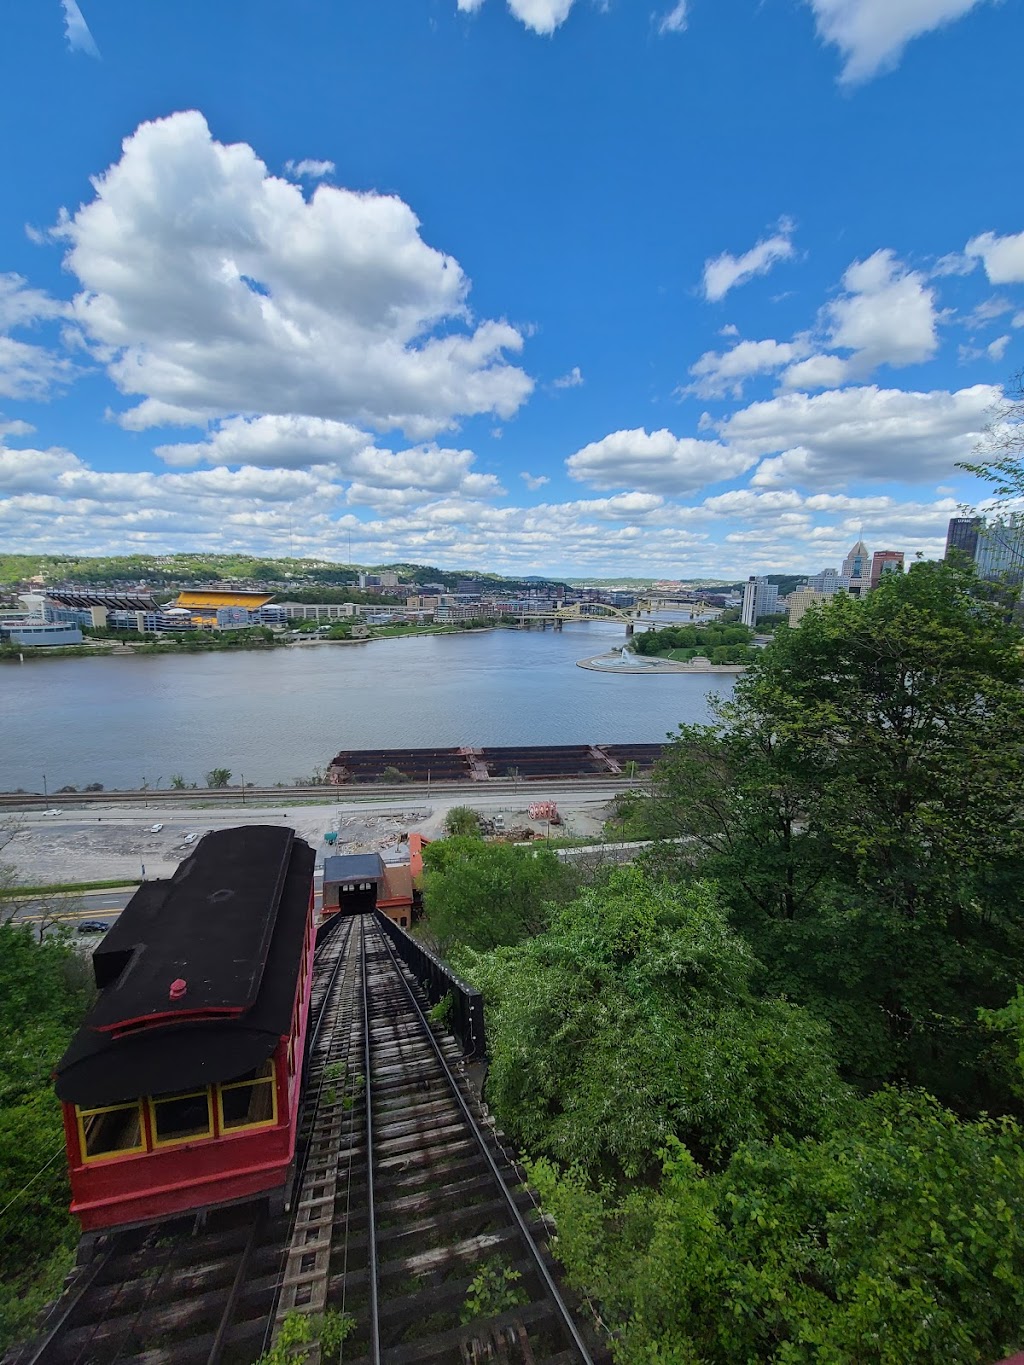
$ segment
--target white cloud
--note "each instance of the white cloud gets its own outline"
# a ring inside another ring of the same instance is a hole
[[[843,84],[854,85],[896,65],[908,43],[914,38],[961,18],[978,5],[983,0],[808,0],[815,16],[818,33],[823,40],[837,46],[845,59],[840,79]]]
[[[71,380],[77,372],[69,360],[59,357],[45,347],[24,343],[7,336],[0,335],[0,397],[12,399],[37,400],[49,398],[56,387]]]
[[[527,487],[531,491],[536,491],[550,482],[549,477],[543,475],[535,476],[524,470],[520,475]]]
[[[73,51],[79,51],[98,59],[100,58],[100,53],[79,6],[75,0],[61,0],[65,23],[65,35],[69,48]]]
[[[703,281],[703,289],[706,300],[714,302],[721,299],[733,288],[746,282],[756,276],[766,274],[778,262],[791,258],[796,253],[791,239],[794,227],[788,220],[782,220],[776,235],[760,241],[743,255],[736,257],[727,252],[705,262]]]
[[[439,494],[415,487],[386,488],[356,480],[345,489],[326,469],[214,468],[162,474],[98,472],[67,450],[0,450],[0,538],[6,544],[67,553],[158,552],[174,549],[237,551],[267,555],[293,553],[331,560],[346,558],[349,536],[354,558],[370,563],[396,558],[456,567],[484,563],[508,572],[565,572],[733,575],[774,570],[806,572],[838,560],[863,529],[870,542],[940,554],[946,521],[956,505],[952,495],[936,503],[901,503],[888,495],[805,494],[789,488],[758,487],[730,490],[690,507],[674,504],[654,490],[632,489],[610,496],[528,507],[490,504],[461,491]],[[353,509],[375,507],[375,515],[366,521]]]
[[[741,396],[745,380],[751,377],[774,372],[794,361],[797,356],[806,352],[806,345],[768,339],[759,341],[742,341],[724,353],[705,352],[689,371],[696,381],[684,391],[706,398],[715,398],[730,394],[735,397]]]
[[[255,419],[233,418],[222,422],[207,440],[156,446],[156,455],[172,466],[187,467],[202,463],[213,465],[247,464],[258,467],[303,468],[334,464],[341,465],[368,450],[373,455],[372,442],[365,432],[348,424],[326,419],[291,415],[267,415]]]
[[[302,178],[320,179],[335,174],[336,168],[334,161],[326,160],[304,159],[297,162],[292,160],[286,162],[286,169],[290,174]]]
[[[12,273],[0,274],[0,329],[5,330],[42,320],[58,318],[67,314],[68,305],[51,297],[43,291],[31,288],[22,276]]]
[[[531,30],[541,35],[550,35],[567,19],[575,0],[508,0],[508,7],[512,14]],[[457,7],[460,12],[474,13],[481,8],[483,0],[457,0]]]
[[[579,366],[574,366],[570,372],[563,376],[553,381],[553,387],[561,389],[572,388],[582,386],[585,382]]]
[[[674,7],[662,16],[657,26],[659,35],[682,32],[687,28],[688,16],[688,0],[678,0]]]
[[[219,467],[239,465],[253,469],[310,470],[333,483],[352,479],[348,501],[395,504],[400,495],[408,503],[423,502],[442,494],[472,499],[501,496],[505,491],[495,475],[472,472],[475,456],[470,450],[444,449],[432,443],[397,452],[376,447],[363,431],[342,423],[307,416],[264,416],[256,419],[228,418],[203,442],[158,446],[155,453],[175,468],[203,463]]]
[[[890,250],[879,250],[866,260],[854,262],[843,275],[844,294],[824,308],[821,323],[826,347],[852,352],[848,357],[816,354],[794,365],[783,377],[784,386],[793,389],[837,384],[865,377],[881,364],[900,367],[929,360],[938,349],[936,297],[921,273],[907,269]]]
[[[1000,399],[1002,390],[992,385],[977,385],[957,391],[909,392],[866,386],[811,395],[793,393],[748,406],[719,425],[722,440],[754,457],[773,456],[762,461],[751,482],[757,487],[803,486],[829,489],[867,479],[920,482],[950,477],[957,462],[970,458]]]
[[[1013,304],[1007,299],[995,296],[978,304],[964,320],[966,326],[972,330],[983,328],[1007,313],[1013,311]]]
[[[455,260],[423,242],[412,210],[398,198],[319,185],[307,202],[297,186],[271,175],[249,146],[214,142],[202,114],[192,111],[142,125],[124,142],[122,159],[94,180],[95,198],[56,229],[70,243],[65,262],[84,286],[74,301],[74,314],[121,391],[143,400],[121,419],[131,428],[168,419],[190,421],[253,413],[303,414],[386,429],[399,427],[414,439],[430,438],[465,415],[488,412],[510,418],[529,394],[533,383],[523,371],[507,363],[504,353],[522,349],[522,334],[505,322],[485,320],[471,328],[466,302],[469,283]]]
[[[985,348],[988,355],[991,359],[998,362],[1002,360],[1006,350],[1012,338],[1007,334],[998,338],[992,342]]]
[[[1024,283],[1024,232],[1015,235],[999,236],[990,231],[974,238],[967,243],[966,254],[968,258],[982,260],[990,284]]]
[[[599,489],[615,489],[630,485],[639,490],[675,496],[743,473],[756,462],[756,456],[728,448],[718,443],[678,437],[664,429],[650,433],[642,429],[618,431],[586,446],[568,458],[566,465],[571,478]]]
[[[0,439],[10,436],[24,436],[32,434],[35,430],[34,426],[20,419],[8,420],[4,418],[3,414],[0,414]]]

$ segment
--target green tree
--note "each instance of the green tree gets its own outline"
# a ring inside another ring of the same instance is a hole
[[[710,886],[676,887],[628,866],[586,890],[555,915],[549,931],[517,947],[460,958],[464,970],[485,993],[491,1061],[486,1092],[506,1130],[531,1151],[590,1168],[638,1174],[648,1169],[666,1139],[678,1134],[707,1162],[719,1163],[743,1141],[784,1131],[801,1135],[827,1133],[850,1099],[836,1074],[828,1031],[803,1009],[783,1001],[758,998],[751,983],[757,964],[741,938],[730,929]]]
[[[975,1012],[1004,1002],[1024,974],[1024,933],[1016,895],[1024,846],[1024,660],[1019,632],[996,605],[978,599],[972,575],[950,564],[918,564],[906,575],[890,575],[862,602],[841,595],[807,617],[798,630],[780,632],[710,726],[683,726],[656,775],[657,794],[647,814],[656,833],[689,836],[682,859],[719,882],[737,923],[770,968],[771,985],[819,1007],[839,1031],[848,1071],[870,1085],[891,1077],[924,1084],[949,1101],[983,1108],[1005,1100],[1004,1079],[987,1069],[989,1042]]]
[[[177,790],[185,789],[187,785],[186,781],[183,775],[179,774],[173,774],[170,778],[170,787]]]
[[[963,1123],[927,1096],[884,1093],[860,1103],[856,1120],[819,1141],[784,1138],[741,1146],[724,1171],[706,1176],[680,1142],[667,1143],[660,1187],[623,1194],[590,1184],[580,1170],[560,1173],[545,1161],[534,1163],[529,1173],[558,1229],[553,1249],[569,1269],[571,1282],[597,1299],[615,1339],[618,1364],[735,1365],[739,1360],[784,1365],[908,1365],[937,1361],[966,1365],[1002,1359],[1024,1342],[1024,1229],[1015,1213],[1024,1198],[1024,1134],[1009,1122]]]
[[[554,851],[543,847],[520,848],[510,844],[486,843],[476,837],[456,836],[433,842],[424,849],[424,901],[429,927],[443,951],[457,944],[480,950],[516,943],[543,930],[550,921],[551,906],[569,900],[577,887],[577,874],[559,860]]]
[[[51,1073],[92,997],[92,985],[86,961],[75,953],[66,936],[52,933],[39,942],[30,927],[8,922],[0,927],[0,1201],[0,1350],[28,1327],[32,1315],[58,1287],[64,1259],[56,1259],[73,1246],[78,1233],[67,1214],[69,1198],[60,1108],[52,1089]]]
[[[225,788],[229,785],[232,774],[231,770],[224,768],[215,768],[206,774],[206,784],[208,788],[215,788],[220,789]]]
[[[456,806],[450,808],[445,818],[444,827],[448,835],[465,836],[471,836],[479,833],[480,827],[479,815],[469,806]]]

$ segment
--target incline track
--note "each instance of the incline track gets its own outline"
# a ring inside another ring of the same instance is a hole
[[[292,1216],[269,1216],[264,1202],[114,1235],[76,1275],[36,1341],[7,1358],[10,1365],[250,1365],[276,1338],[289,1314],[338,1310],[352,1317],[353,1327],[336,1358],[355,1365],[571,1365],[592,1365],[587,1347],[552,1278],[543,1244],[545,1229],[507,1156],[477,1119],[456,1043],[432,1031],[415,983],[370,915],[337,923],[318,948]],[[464,1323],[475,1282],[478,1317]],[[320,1365],[316,1345],[305,1359]]]

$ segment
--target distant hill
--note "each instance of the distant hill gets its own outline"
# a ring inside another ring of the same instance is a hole
[[[0,555],[0,588],[41,577],[45,586],[68,582],[86,582],[97,585],[145,582],[152,586],[219,582],[280,584],[283,591],[291,587],[343,587],[356,585],[358,573],[397,572],[403,581],[417,584],[438,583],[453,591],[464,580],[494,584],[507,590],[546,583],[561,586],[562,580],[536,578],[508,578],[482,570],[448,570],[402,562],[379,565],[342,564],[318,559],[276,559],[235,555],[185,553],[162,555],[140,555],[105,557],[38,555]]]

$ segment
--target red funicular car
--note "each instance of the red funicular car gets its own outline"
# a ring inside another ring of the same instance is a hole
[[[180,1213],[267,1195],[283,1197],[292,1172],[315,939],[312,910],[314,852],[288,828],[252,826],[209,833],[166,881],[144,882],[92,956],[99,995],[56,1070],[56,1090],[62,1100],[73,1208],[86,1233],[145,1223]]]

